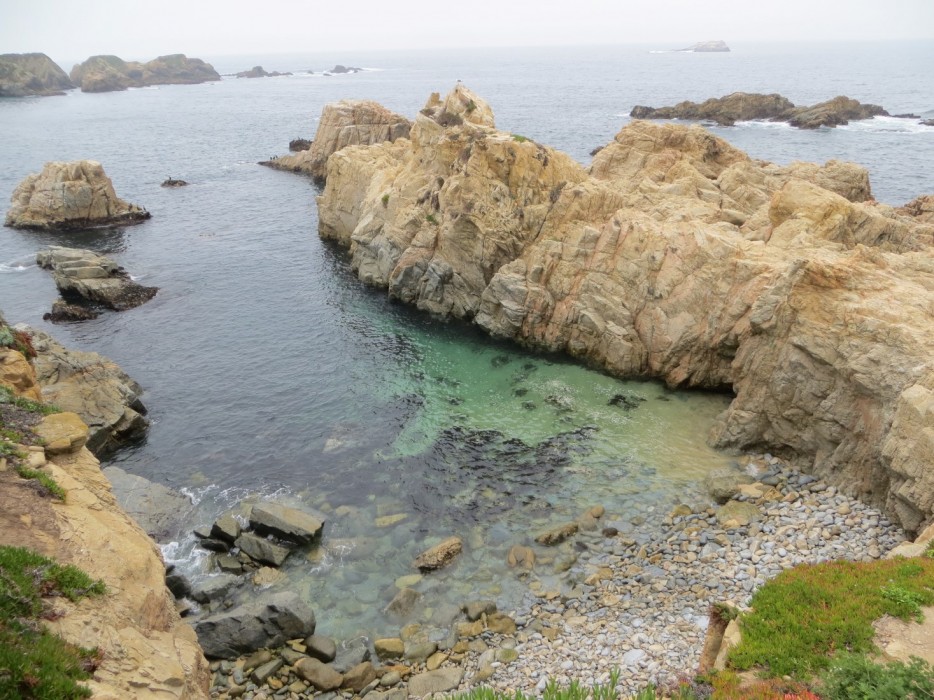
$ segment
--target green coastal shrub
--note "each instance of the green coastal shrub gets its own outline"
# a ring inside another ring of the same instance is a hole
[[[828,700],[931,700],[934,696],[934,666],[915,656],[909,663],[897,662],[878,664],[863,656],[846,655],[837,660],[823,677],[822,697]]]
[[[873,621],[887,614],[903,619],[918,618],[920,607],[934,603],[934,559],[921,557],[909,560],[897,559],[868,562],[833,561],[814,565],[803,565],[784,571],[757,591],[751,601],[752,612],[741,618],[742,642],[728,655],[731,667],[742,670],[758,667],[769,677],[788,676],[803,680],[828,668],[834,655],[842,653],[866,654],[873,651]]]
[[[68,644],[45,629],[39,621],[48,614],[43,601],[45,597],[62,596],[74,601],[86,596],[102,595],[105,591],[104,583],[94,580],[75,566],[59,564],[26,548],[0,546],[0,698],[15,698],[55,700],[90,697],[90,691],[78,682],[89,678],[97,663],[97,651]]]

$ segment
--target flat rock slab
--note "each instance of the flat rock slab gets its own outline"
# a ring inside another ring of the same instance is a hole
[[[253,506],[250,518],[251,525],[256,532],[262,535],[270,534],[276,537],[303,545],[311,544],[320,534],[325,521],[303,511],[275,503],[263,503]]]
[[[256,561],[278,567],[284,563],[292,550],[263,538],[250,533],[244,533],[233,543],[252,559]]]
[[[182,522],[193,509],[193,505],[188,497],[179,492],[136,475],[130,474],[119,467],[109,466],[102,471],[111,483],[115,497],[122,508],[154,539],[162,541],[178,534]]]
[[[408,681],[409,694],[418,697],[423,697],[437,693],[442,693],[452,691],[458,687],[463,677],[463,669],[456,667],[448,667],[435,670],[413,676]]]
[[[913,656],[921,658],[934,665],[934,607],[922,607],[923,621],[919,623],[912,621],[904,621],[888,616],[884,616],[873,624],[876,633],[874,641],[888,659],[901,661],[907,663]]]
[[[56,246],[37,252],[36,261],[42,268],[53,270],[53,278],[60,292],[67,297],[78,296],[85,300],[119,311],[136,307],[149,300],[157,293],[158,288],[142,286],[132,280],[127,272],[113,260],[89,250]]]
[[[31,429],[44,442],[47,455],[69,454],[76,452],[86,445],[88,440],[89,428],[75,412],[63,412],[46,416]]]
[[[745,526],[752,522],[761,518],[761,511],[754,505],[749,503],[737,501],[730,501],[717,510],[716,517],[719,523],[724,526]]]

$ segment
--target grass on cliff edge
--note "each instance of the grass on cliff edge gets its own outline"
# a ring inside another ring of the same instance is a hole
[[[60,565],[48,558],[21,547],[0,546],[0,698],[65,699],[89,697],[91,692],[77,682],[88,678],[96,665],[97,652],[68,644],[45,629],[39,620],[50,615],[42,599],[51,596],[63,596],[73,601],[85,596],[100,595],[105,592],[104,583],[94,580],[72,565]]]
[[[846,653],[865,654],[874,651],[872,622],[886,614],[906,620],[920,618],[920,607],[934,604],[934,559],[920,558],[865,562],[836,561],[800,566],[784,571],[757,591],[751,601],[752,612],[741,618],[742,641],[729,655],[729,666],[741,670],[761,668],[768,677],[789,676],[803,681],[828,668],[835,657]]]
[[[44,493],[64,501],[66,493],[51,476],[40,471],[25,466],[24,462],[26,455],[16,446],[28,444],[39,444],[40,442],[30,429],[43,416],[61,411],[55,405],[36,402],[22,397],[16,397],[8,387],[0,386],[0,458],[5,457],[13,463],[21,478],[34,480]]]

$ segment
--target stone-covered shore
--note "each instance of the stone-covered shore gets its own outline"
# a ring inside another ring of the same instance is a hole
[[[839,558],[861,561],[878,560],[905,540],[902,531],[877,510],[839,492],[835,487],[794,469],[771,455],[745,458],[747,469],[760,480],[737,486],[736,495],[724,504],[673,504],[670,511],[658,510],[647,520],[609,512],[598,518],[581,517],[577,533],[556,547],[554,559],[540,558],[531,571],[516,570],[530,588],[520,608],[495,614],[495,603],[472,623],[465,614],[448,631],[413,622],[401,628],[398,640],[357,639],[338,643],[337,661],[330,665],[332,689],[322,694],[304,668],[315,641],[296,639],[278,651],[212,663],[212,697],[287,700],[334,696],[342,688],[375,700],[401,700],[426,688],[444,692],[465,691],[481,683],[503,692],[540,693],[551,677],[563,685],[575,679],[584,684],[607,683],[611,670],[619,668],[621,690],[632,694],[652,683],[682,678],[696,671],[705,640],[711,607],[718,602],[745,607],[755,589],[788,567]],[[560,571],[561,587],[543,585],[538,577]],[[567,552],[576,552],[576,563],[567,568]],[[464,606],[467,613],[482,603]]]

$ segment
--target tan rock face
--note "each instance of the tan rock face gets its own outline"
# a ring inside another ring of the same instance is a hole
[[[140,399],[143,389],[115,363],[99,354],[67,349],[45,333],[22,326],[29,333],[37,353],[34,363],[36,375],[42,390],[42,400],[56,405],[63,410],[77,413],[89,427],[88,448],[97,454],[107,454],[122,442],[142,437],[150,424],[144,415],[145,409]]]
[[[454,536],[446,539],[423,552],[415,559],[414,566],[422,571],[433,571],[444,567],[451,563],[461,552],[463,548],[462,540],[458,537]]]
[[[408,140],[340,151],[329,159],[327,186],[319,199],[319,234],[348,246],[355,271],[364,282],[387,287],[390,295],[438,314],[472,319],[492,334],[551,351],[563,351],[620,376],[659,377],[671,386],[732,390],[737,397],[714,428],[711,439],[716,446],[778,452],[856,494],[883,505],[910,530],[934,518],[933,489],[914,455],[934,425],[922,395],[933,370],[934,226],[872,202],[866,170],[846,163],[777,165],[756,161],[700,128],[633,121],[597,154],[589,171],[557,151],[470,123],[446,128],[420,114]]]
[[[0,384],[11,389],[14,395],[37,401],[41,399],[41,390],[38,384],[35,372],[32,366],[20,352],[11,348],[0,347]]]
[[[77,414],[70,412],[62,412],[46,416],[32,428],[36,435],[42,440],[45,447],[46,454],[50,456],[75,453],[87,444],[88,434],[88,427]]]
[[[47,625],[56,633],[72,643],[101,649],[101,665],[87,683],[95,698],[120,699],[126,698],[191,700],[208,697],[210,672],[191,628],[180,620],[164,581],[164,567],[157,547],[116,503],[95,457],[84,448],[76,452],[53,457],[45,469],[68,492],[64,503],[39,496],[31,489],[18,489],[15,503],[5,501],[0,509],[0,543],[31,547],[58,561],[73,564],[106,583],[107,593],[101,598],[85,598],[73,604],[63,598],[54,599],[54,608],[63,615]]]
[[[143,208],[118,198],[111,182],[98,161],[80,161],[46,163],[41,173],[28,175],[17,187],[12,196],[10,208],[6,216],[5,225],[14,228],[49,230],[68,230],[107,226],[130,225],[150,218],[150,214]]]
[[[342,100],[328,105],[323,108],[314,140],[309,149],[293,155],[279,157],[262,164],[278,169],[310,174],[316,181],[325,182],[327,161],[332,153],[353,145],[369,145],[408,137],[412,121],[387,109],[376,102],[364,100]]]

